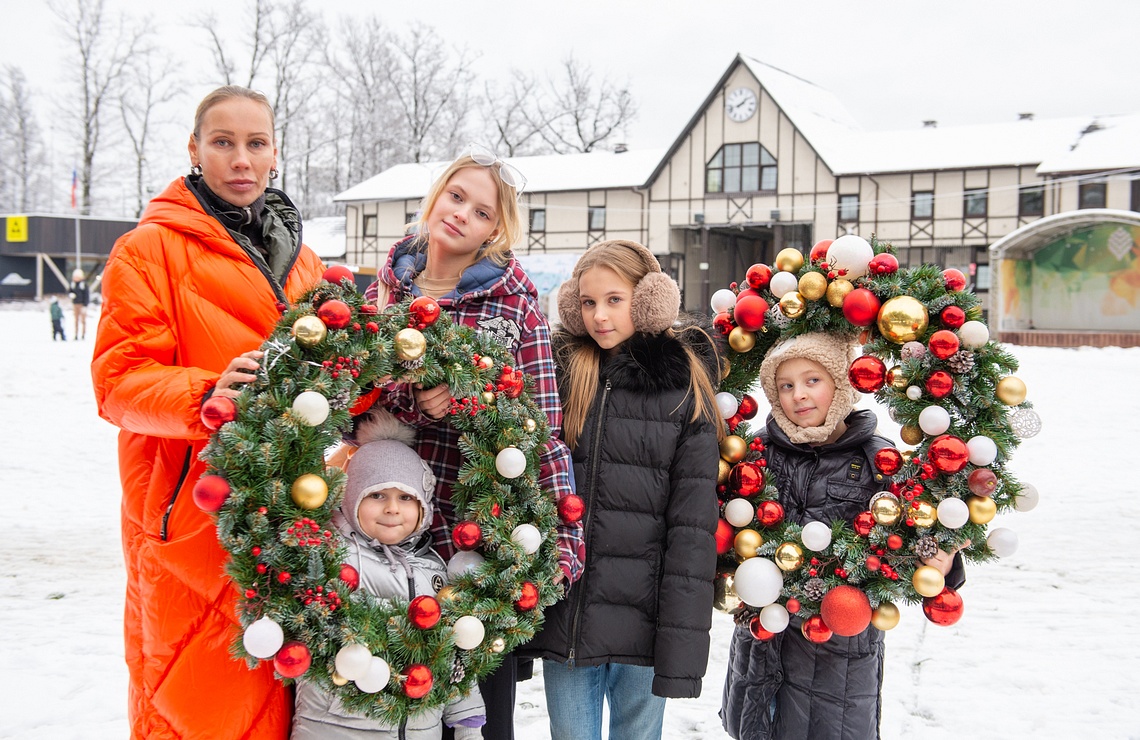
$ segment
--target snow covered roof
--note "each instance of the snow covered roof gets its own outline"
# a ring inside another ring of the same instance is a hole
[[[620,152],[602,151],[578,154],[514,157],[506,159],[527,178],[525,192],[531,193],[639,187],[646,184],[664,153],[663,148]],[[417,199],[424,196],[432,183],[449,165],[451,161],[428,162],[397,165],[337,195],[334,200],[340,202]]]
[[[1066,149],[1055,151],[1042,160],[1038,168],[1038,173],[1061,173],[1086,172],[1140,167],[1140,113],[1102,116],[1084,120],[1087,125],[1082,127]]]
[[[324,260],[343,258],[346,253],[346,221],[344,216],[331,216],[329,217],[318,217],[305,220],[303,224],[303,240],[318,256]]]

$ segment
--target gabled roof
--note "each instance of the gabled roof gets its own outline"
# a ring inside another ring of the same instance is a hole
[[[1103,116],[1083,120],[1088,124],[1081,128],[1069,147],[1055,152],[1043,159],[1038,168],[1038,174],[1055,173],[1071,173],[1140,168],[1140,113]]]

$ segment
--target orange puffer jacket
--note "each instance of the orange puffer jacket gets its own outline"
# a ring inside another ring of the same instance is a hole
[[[236,590],[224,571],[227,555],[217,542],[214,520],[195,506],[190,491],[205,467],[198,457],[210,434],[199,419],[201,401],[233,358],[259,346],[279,320],[278,301],[294,301],[319,281],[323,269],[318,256],[298,241],[283,289],[260,269],[219,222],[206,213],[181,178],[150,203],[137,228],[117,240],[103,275],[104,304],[91,368],[100,415],[119,428],[119,462],[123,490],[122,533],[127,579],[125,614],[126,659],[130,674],[129,707],[133,738],[287,738],[291,719],[291,693],[275,678],[271,660],[252,670],[229,654],[236,633]]]

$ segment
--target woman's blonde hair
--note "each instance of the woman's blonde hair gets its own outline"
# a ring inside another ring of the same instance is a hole
[[[573,340],[559,347],[557,361],[563,371],[563,439],[571,449],[575,449],[596,396],[603,351],[590,337]],[[715,424],[718,440],[724,437],[724,424],[719,416],[715,400],[716,389],[705,362],[693,349],[691,341],[686,341],[686,336],[696,333],[692,341],[706,342],[715,354],[718,370],[723,367],[724,360],[717,351],[715,343],[707,332],[695,325],[665,329],[664,335],[679,339],[689,362],[689,386],[686,396],[691,393],[694,399],[691,423],[704,418]],[[573,271],[572,280],[578,280],[583,273],[596,267],[609,268],[633,288],[651,271],[642,255],[619,239],[592,246],[578,262]]]
[[[420,240],[426,248],[427,230],[427,218],[438,200],[443,194],[452,177],[460,170],[470,168],[481,168],[490,174],[497,187],[497,198],[496,209],[498,216],[498,223],[494,237],[483,247],[481,255],[489,258],[497,264],[507,264],[512,247],[522,238],[522,225],[516,190],[502,179],[499,169],[500,162],[485,166],[478,164],[468,155],[463,155],[454,161],[435,181],[422,201],[420,218],[411,225],[416,227],[420,235]]]
[[[199,104],[195,112],[193,135],[195,139],[199,139],[204,117],[209,110],[216,105],[227,100],[238,98],[247,99],[263,105],[269,114],[271,132],[275,126],[275,117],[273,108],[269,100],[264,94],[245,87],[234,85],[227,85],[218,88],[206,95]]]

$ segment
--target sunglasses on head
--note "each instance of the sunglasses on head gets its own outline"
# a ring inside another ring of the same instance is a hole
[[[516,191],[516,195],[521,194],[526,184],[527,180],[517,168],[500,158],[489,148],[476,144],[470,144],[465,151],[465,155],[471,158],[476,164],[486,167],[491,167],[498,164],[500,177],[505,183]]]

